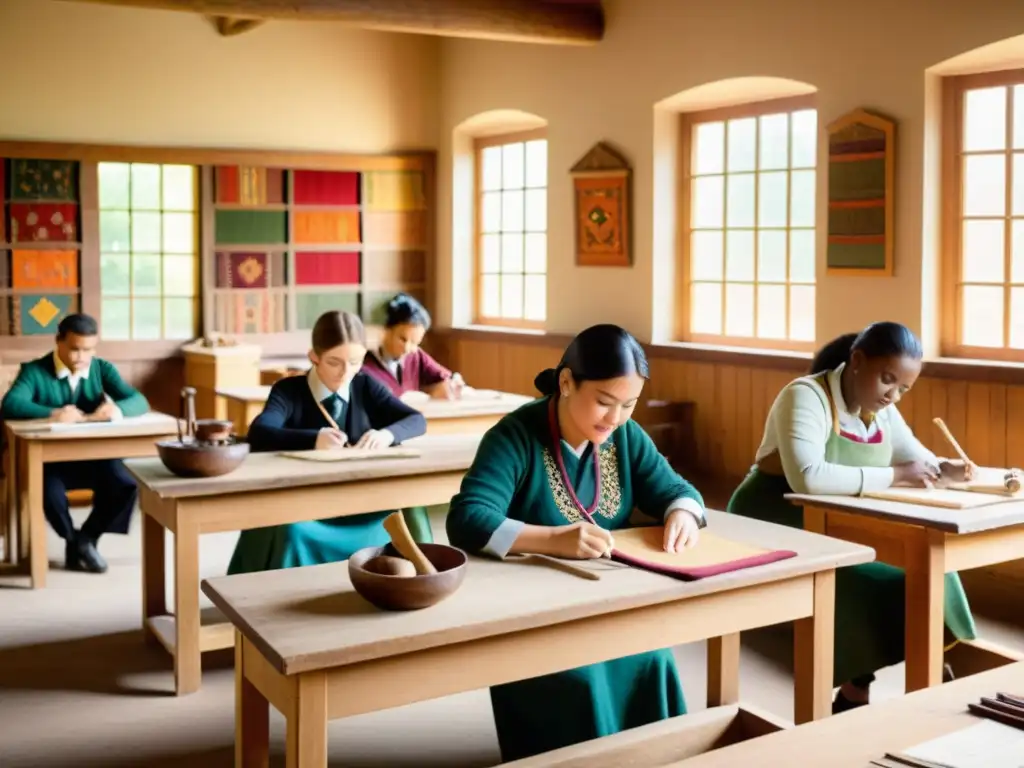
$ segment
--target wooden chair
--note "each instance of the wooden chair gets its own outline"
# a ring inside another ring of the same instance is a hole
[[[696,456],[694,430],[694,404],[690,402],[659,400],[643,401],[634,413],[634,418],[650,436],[659,450],[674,468],[681,471],[690,468]]]

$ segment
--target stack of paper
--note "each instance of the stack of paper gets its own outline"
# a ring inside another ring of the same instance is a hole
[[[945,735],[901,752],[887,754],[884,758],[873,760],[872,765],[881,768],[1022,768],[1024,764],[1024,730],[992,721],[986,720],[977,724]]]

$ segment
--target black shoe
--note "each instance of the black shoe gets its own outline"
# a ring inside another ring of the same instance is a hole
[[[833,701],[832,712],[833,715],[863,706],[867,706],[868,702],[857,702],[851,701],[845,697],[840,690]]]
[[[83,571],[93,573],[105,573],[108,567],[107,563],[99,553],[94,542],[87,538],[80,535],[66,542],[66,569],[70,571]]]

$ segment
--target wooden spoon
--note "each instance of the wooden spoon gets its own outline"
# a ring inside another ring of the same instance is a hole
[[[418,575],[436,574],[437,570],[426,557],[413,538],[401,512],[399,511],[391,514],[384,520],[383,525],[389,534],[393,545],[398,552],[415,566]]]

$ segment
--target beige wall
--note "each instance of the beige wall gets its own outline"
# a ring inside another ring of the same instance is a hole
[[[0,69],[0,138],[108,143],[323,150],[369,153],[403,149],[433,148],[437,146],[439,39],[362,31],[328,23],[272,22],[238,37],[222,38],[201,15],[122,8],[48,0],[0,0],[0,47],[4,62]]]
[[[764,76],[796,80],[816,87],[820,126],[858,106],[880,110],[898,120],[896,268],[893,278],[825,278],[821,227],[825,178],[819,173],[819,277],[817,335],[821,341],[884,317],[904,322],[934,340],[937,233],[937,134],[928,111],[937,107],[935,83],[925,78],[927,69],[968,50],[1024,32],[1024,5],[1003,0],[864,0],[856,6],[816,0],[607,0],[607,39],[593,48],[570,48],[446,40],[441,55],[441,203],[449,198],[452,129],[478,112],[496,109],[525,110],[549,121],[549,331],[572,332],[598,320],[620,322],[647,340],[668,324],[655,321],[654,312],[666,313],[664,290],[655,293],[653,283],[671,272],[671,265],[655,264],[654,243],[665,239],[665,222],[654,223],[656,183],[666,195],[663,174],[655,174],[655,162],[673,162],[673,148],[664,144],[672,133],[654,113],[654,104],[686,89],[725,78]],[[570,166],[600,139],[615,143],[631,160],[635,169],[635,264],[631,269],[579,268],[574,265]],[[452,318],[451,265],[442,261],[438,315],[443,322]],[[451,211],[441,208],[439,253],[449,253],[452,238]]]

